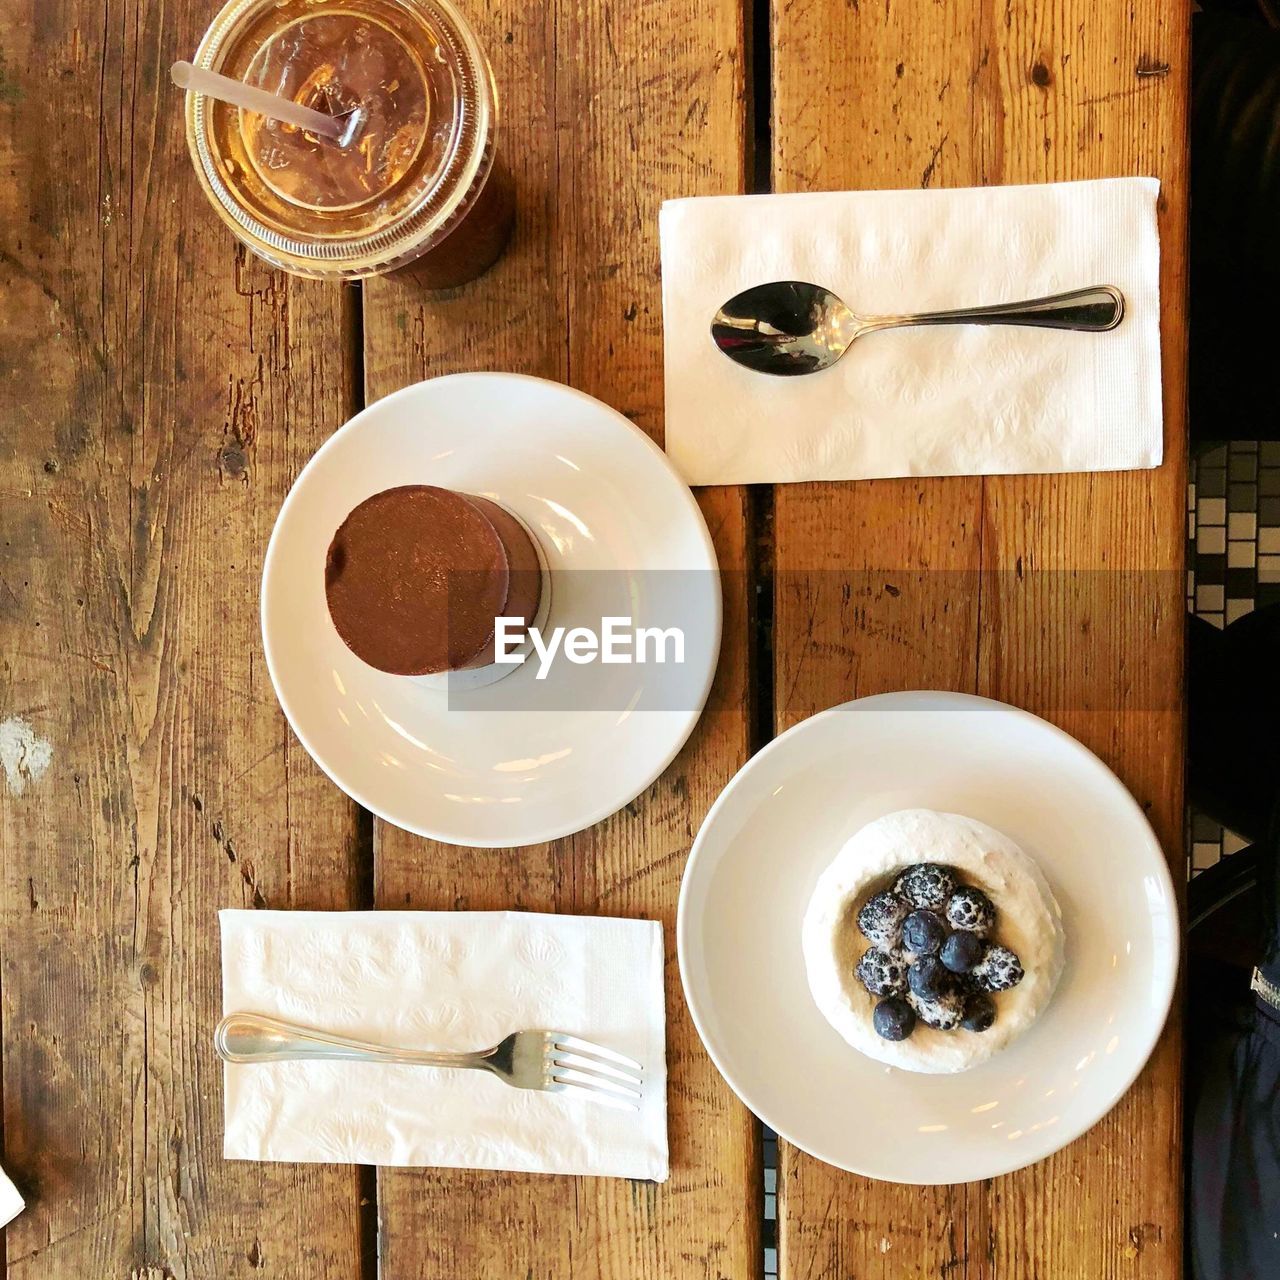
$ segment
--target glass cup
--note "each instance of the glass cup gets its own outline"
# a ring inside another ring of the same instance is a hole
[[[513,206],[509,179],[494,155],[497,97],[491,69],[471,28],[447,0],[229,0],[202,39],[194,63],[351,122],[349,138],[337,141],[188,91],[185,130],[197,173],[216,210],[243,244],[268,261],[295,274],[328,279],[357,279],[418,262],[424,282],[435,288],[459,284],[484,272],[500,254],[509,235]]]

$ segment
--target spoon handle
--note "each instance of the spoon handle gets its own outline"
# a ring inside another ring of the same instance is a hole
[[[1045,297],[1017,302],[894,317],[865,317],[860,332],[920,325],[991,324],[1102,332],[1115,328],[1124,316],[1125,302],[1122,293],[1112,286],[1097,286]]]

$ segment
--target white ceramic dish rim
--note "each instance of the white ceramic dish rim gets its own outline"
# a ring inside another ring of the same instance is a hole
[[[653,785],[671,765],[699,723],[718,668],[723,632],[723,598],[719,589],[714,593],[713,610],[714,633],[710,649],[713,656],[682,731],[674,736],[669,752],[646,779],[620,800],[607,800],[587,811],[587,817],[532,830],[520,846],[507,840],[459,839],[458,835],[393,815],[335,775],[300,726],[278,679],[276,663],[266,625],[266,597],[279,543],[277,535],[305,477],[325,459],[344,435],[359,428],[374,411],[383,412],[394,403],[417,394],[426,382],[497,379],[553,386],[563,393],[597,406],[644,444],[670,476],[698,534],[707,563],[719,582],[719,564],[710,532],[693,493],[675,469],[664,451],[643,431],[610,405],[574,387],[530,375],[500,371],[469,371],[420,380],[372,402],[338,428],[311,456],[293,481],[274,522],[264,559],[259,594],[260,632],[270,680],[285,717],[302,746],[335,786],[379,819],[421,837],[476,848],[522,848],[577,834],[613,815]]]
[[[691,873],[713,823],[738,787],[748,784],[749,776],[765,758],[784,748],[787,741],[816,723],[847,712],[854,707],[882,710],[909,709],[912,702],[932,711],[950,705],[956,708],[998,710],[1035,723],[1072,746],[1114,781],[1120,803],[1125,803],[1149,834],[1156,849],[1162,848],[1141,806],[1105,762],[1076,738],[1045,719],[1007,703],[970,694],[927,690],[903,690],[854,699],[813,715],[784,731],[751,757],[725,787],[707,813],[692,846],[682,880],[677,907],[676,937],[678,962],[685,1001],[701,1041],[718,1071],[741,1101],[784,1140],[822,1162],[875,1180],[877,1172],[799,1139],[768,1115],[740,1084],[713,1043],[687,976],[691,926],[687,912],[687,899],[692,881]],[[1133,1085],[1153,1053],[1166,1026],[1179,976],[1180,950],[1178,931],[1172,931],[1166,941],[1156,977],[1166,977],[1159,999],[1160,1014],[1124,1082],[1103,1101],[1090,1122],[1063,1131],[1058,1142],[1031,1161],[1015,1158],[1006,1165],[960,1181],[983,1181],[1039,1162],[1070,1144],[1104,1119]],[[1155,871],[1173,917],[1179,917],[1178,897],[1166,858],[1159,858]],[[901,1179],[902,1185],[947,1185],[924,1179]]]

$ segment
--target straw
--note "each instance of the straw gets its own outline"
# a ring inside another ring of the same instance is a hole
[[[178,87],[296,126],[313,133],[339,141],[351,130],[352,121],[349,116],[337,117],[309,108],[285,98],[206,69],[196,67],[184,60],[173,64],[171,71],[173,81]]]

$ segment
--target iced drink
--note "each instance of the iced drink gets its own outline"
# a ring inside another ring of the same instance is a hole
[[[215,207],[242,242],[266,259],[297,274],[354,279],[418,261],[429,284],[457,284],[484,271],[502,251],[512,221],[509,183],[495,157],[493,141],[497,104],[491,70],[470,28],[446,0],[232,0],[215,19],[196,54],[195,63],[346,121],[343,138],[336,140],[189,92],[186,129],[196,169]]]

